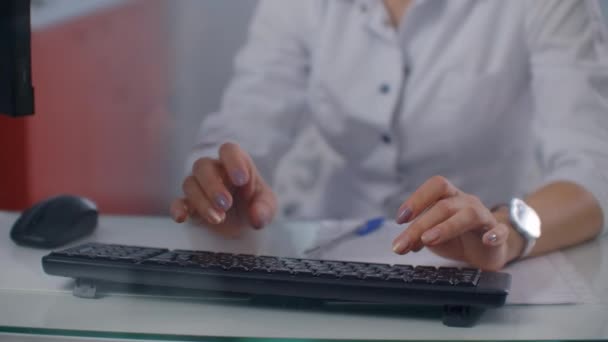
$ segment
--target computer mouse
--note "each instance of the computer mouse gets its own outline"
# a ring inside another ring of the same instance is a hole
[[[62,246],[91,234],[97,226],[98,218],[97,206],[91,201],[85,198],[69,195],[60,195],[40,202],[26,210],[22,214],[12,227],[10,235],[14,242],[24,246],[42,248],[54,248]]]

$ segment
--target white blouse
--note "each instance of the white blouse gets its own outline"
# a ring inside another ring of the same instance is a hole
[[[443,175],[463,191],[479,196],[488,206],[508,201],[512,196],[522,196],[549,182],[563,180],[578,183],[596,196],[608,217],[608,39],[597,2],[565,0],[502,1],[478,0],[414,0],[397,30],[391,25],[381,0],[308,0],[304,1],[262,0],[254,16],[248,42],[236,59],[235,76],[225,94],[220,110],[204,119],[189,165],[200,156],[216,156],[219,144],[234,140],[250,153],[267,179],[273,181],[284,213],[296,217],[366,217],[379,214],[394,216],[397,206],[431,175]]]

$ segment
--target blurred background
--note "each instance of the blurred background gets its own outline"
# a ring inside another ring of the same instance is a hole
[[[0,118],[0,209],[21,210],[46,197],[64,193],[72,193],[91,197],[105,213],[166,215],[170,199],[180,191],[186,156],[193,144],[198,125],[205,114],[217,110],[223,89],[230,78],[232,58],[245,40],[247,27],[257,0],[235,1],[209,0],[32,0],[32,67],[36,98],[36,115],[25,119]]]
[[[185,172],[185,159],[193,144],[197,129],[205,115],[218,109],[222,92],[232,74],[232,62],[236,52],[245,41],[248,23],[258,0],[32,0],[32,46],[33,80],[36,91],[36,116],[18,120],[0,117],[0,209],[21,210],[46,197],[64,193],[83,195],[95,200],[104,213],[166,215],[170,200],[181,191],[181,181]],[[608,0],[600,0],[604,13],[604,18],[608,18]]]

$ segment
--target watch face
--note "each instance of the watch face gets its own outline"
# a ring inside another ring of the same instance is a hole
[[[535,210],[528,206],[526,203],[519,199],[513,199],[511,205],[511,213],[512,219],[516,222],[520,229],[524,230],[526,234],[533,238],[539,238],[541,234],[541,222],[539,217]]]

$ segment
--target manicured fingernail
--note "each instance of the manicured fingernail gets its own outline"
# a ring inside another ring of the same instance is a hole
[[[236,186],[242,186],[246,184],[247,182],[247,177],[245,172],[241,170],[235,170],[231,172],[232,180]]]
[[[218,194],[215,198],[215,202],[219,207],[225,211],[229,210],[230,209],[230,205],[228,200],[226,196],[222,194]]]
[[[492,244],[496,243],[498,239],[498,237],[496,233],[490,233],[487,238],[487,241],[491,243]]]
[[[440,232],[438,228],[433,228],[429,230],[422,234],[421,239],[423,243],[428,244],[432,243],[439,239],[440,235]]]
[[[268,209],[266,205],[262,204],[262,205],[258,204],[257,211],[258,217],[260,221],[260,225],[255,227],[256,229],[260,229],[270,224],[271,218],[270,210]]]
[[[223,219],[222,215],[212,208],[211,207],[208,211],[209,216],[211,223],[216,224],[222,223]]]
[[[409,221],[412,215],[412,210],[409,208],[405,208],[405,209],[401,211],[398,215],[397,220],[399,222],[405,222]]]
[[[394,242],[393,247],[393,252],[397,254],[402,254],[406,253],[409,248],[410,242],[409,244],[409,240],[406,236]]]
[[[174,220],[179,223],[183,222],[186,218],[187,214],[187,211],[181,211],[178,209],[176,210],[171,210],[171,215]]]

